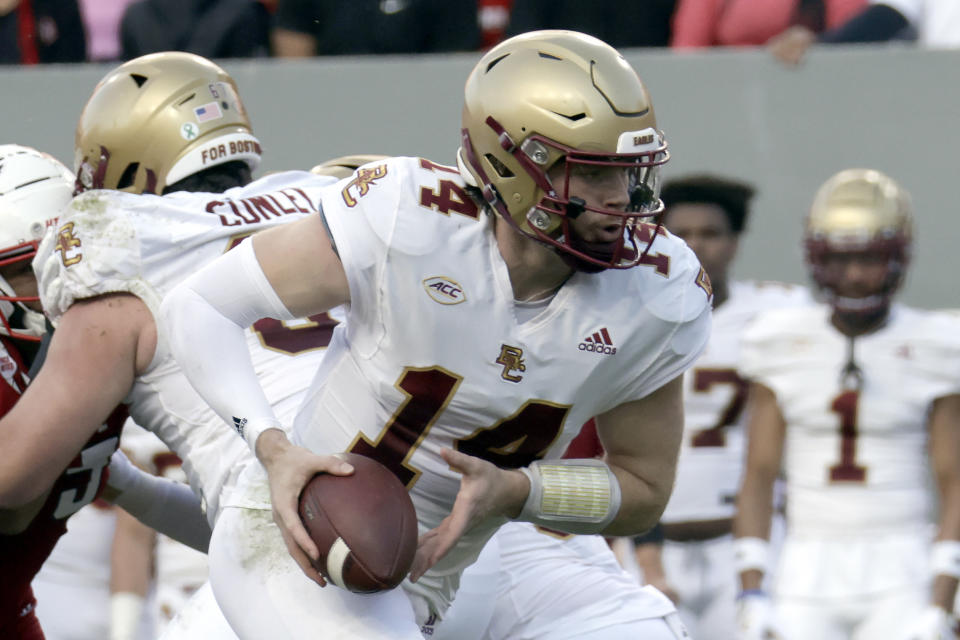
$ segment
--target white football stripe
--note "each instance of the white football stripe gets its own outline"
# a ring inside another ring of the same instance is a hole
[[[335,542],[331,545],[327,555],[327,573],[333,583],[337,586],[344,589],[349,590],[343,580],[343,566],[350,552],[349,548],[342,538],[338,537]]]

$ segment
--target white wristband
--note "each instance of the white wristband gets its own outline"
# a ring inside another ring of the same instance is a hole
[[[952,540],[942,540],[934,543],[931,548],[931,571],[933,575],[943,575],[955,578],[960,579],[960,541]]]
[[[256,442],[260,435],[266,430],[274,428],[283,430],[278,421],[274,419],[254,419],[240,418],[234,416],[232,420],[234,428],[238,433],[247,443],[251,451],[256,455]]]
[[[769,544],[767,540],[757,537],[741,537],[734,540],[734,565],[737,573],[741,573],[749,570],[757,570],[762,572],[766,572],[768,568],[769,558]]]
[[[519,468],[530,480],[530,491],[520,514],[517,519],[575,534],[590,534],[602,532],[619,512],[621,497],[620,483],[605,462],[594,459],[564,459],[566,460],[535,461],[529,467]]]
[[[144,606],[144,597],[132,592],[118,592],[111,595],[110,604],[110,640],[134,640],[138,634],[140,619]]]

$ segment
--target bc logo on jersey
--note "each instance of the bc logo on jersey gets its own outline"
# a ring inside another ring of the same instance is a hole
[[[501,377],[505,380],[512,382],[518,382],[522,380],[522,376],[512,374],[513,371],[523,372],[526,368],[522,358],[523,350],[517,347],[504,344],[501,347],[501,351],[496,363],[503,366]]]
[[[357,206],[357,199],[365,195],[369,192],[370,186],[378,179],[382,178],[387,175],[387,165],[379,165],[371,169],[363,168],[358,169],[356,173],[356,177],[343,188],[342,192],[342,196],[347,206],[351,208]],[[350,191],[354,185],[357,189],[357,195],[355,199],[351,194]]]
[[[82,252],[79,248],[81,245],[81,241],[73,235],[74,223],[69,221],[59,229],[57,243],[54,250],[60,253],[64,266],[69,266],[78,263],[82,260]]]

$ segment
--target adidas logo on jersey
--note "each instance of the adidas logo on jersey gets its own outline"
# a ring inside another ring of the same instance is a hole
[[[245,427],[247,423],[247,419],[245,418],[232,417],[235,429],[241,437],[244,437],[244,433]]]
[[[587,337],[578,346],[579,350],[584,351],[607,355],[612,355],[616,354],[617,350],[613,345],[612,340],[606,327],[605,327]]]

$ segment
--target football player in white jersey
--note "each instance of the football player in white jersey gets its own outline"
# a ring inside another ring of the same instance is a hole
[[[241,637],[313,637],[319,628],[327,638],[419,638],[418,624],[442,615],[455,593],[459,576],[500,524],[513,518],[576,533],[634,534],[655,525],[669,494],[682,425],[681,374],[701,351],[709,332],[709,282],[689,248],[651,222],[660,212],[658,169],[668,156],[644,86],[623,57],[603,42],[575,32],[545,31],[516,36],[485,54],[468,78],[458,168],[416,158],[396,158],[362,167],[354,178],[307,192],[323,212],[264,233],[191,276],[163,301],[163,332],[192,383],[226,421],[233,422],[267,469],[248,465],[235,499],[223,509],[211,542],[211,584],[224,613]],[[296,497],[314,472],[349,474],[351,467],[333,455],[347,450],[375,457],[408,485],[423,535],[405,588],[363,597],[338,588],[309,588],[325,580],[309,562],[318,552],[296,516]],[[293,427],[298,447],[287,440],[284,422],[268,406],[242,348],[243,327],[262,317],[288,318],[344,304],[348,310]],[[605,460],[558,460],[567,443],[593,415],[606,451]],[[665,618],[674,608],[663,602],[634,628],[634,637],[676,638]]]
[[[165,53],[141,57],[116,68],[97,85],[77,126],[77,180],[89,191],[74,199],[45,237],[34,262],[45,312],[56,326],[43,369],[0,425],[9,462],[0,467],[0,508],[19,507],[42,495],[116,406],[122,403],[139,424],[159,435],[182,460],[191,485],[206,502],[207,513],[192,524],[179,520],[170,524],[207,533],[218,512],[220,498],[251,454],[230,433],[179,373],[154,320],[161,298],[176,282],[257,230],[314,212],[316,207],[288,175],[281,186],[269,178],[249,183],[261,153],[231,77],[215,64],[189,53]],[[297,322],[262,321],[246,332],[251,354],[277,411],[292,418],[320,358],[319,346],[332,324],[325,315]],[[334,180],[298,173],[314,186]]]
[[[602,536],[575,536],[521,522],[508,522],[498,529],[486,544],[477,561],[464,569],[455,600],[443,620],[436,619],[420,627],[423,635],[439,640],[508,640],[512,638],[607,638],[613,640],[629,635],[637,622],[648,618],[651,609],[661,610],[665,596],[650,587],[642,587],[622,569]],[[333,159],[311,170],[316,173],[341,177],[349,176],[365,162],[384,161],[388,156],[357,155]],[[594,445],[596,432],[591,420],[591,445],[578,445],[585,439],[583,432],[567,450],[565,457],[593,457],[604,453]],[[575,443],[578,455],[572,455]]]
[[[114,455],[120,423],[111,418],[91,435],[67,468],[61,469],[53,484],[28,504],[0,507],[0,562],[3,578],[0,582],[0,638],[42,639],[47,628],[49,637],[105,637],[108,632],[108,562],[112,521],[90,505],[98,497],[109,497],[157,526],[193,515],[196,523],[206,530],[189,540],[205,550],[210,530],[200,514],[200,502],[190,490],[137,475],[125,458]],[[29,265],[46,228],[56,226],[58,214],[72,196],[75,179],[68,169],[51,156],[21,145],[0,145],[0,374],[0,416],[14,407],[42,360],[41,338],[46,330],[37,295],[38,284]],[[71,523],[71,531],[102,536],[100,545],[65,534],[67,519],[76,516],[82,519]],[[166,520],[159,520],[149,511],[155,499],[177,510]],[[45,581],[38,578],[37,572],[48,558],[53,560]],[[38,608],[31,587],[42,600]],[[103,473],[109,462],[109,477]]]
[[[676,599],[678,609],[691,635],[699,640],[726,639],[734,637],[736,582],[733,570],[732,525],[735,497],[742,469],[743,445],[743,415],[747,386],[738,373],[740,338],[744,328],[759,311],[810,302],[806,288],[773,282],[733,281],[730,272],[748,216],[753,187],[739,181],[714,175],[693,175],[666,182],[661,194],[665,205],[664,226],[690,246],[707,272],[713,285],[713,325],[707,348],[684,378],[685,425],[674,489],[661,520],[662,543],[649,537],[637,538],[636,559],[645,579]]]
[[[892,302],[906,272],[910,252],[912,216],[909,196],[894,180],[876,170],[848,169],[833,176],[818,190],[805,224],[806,264],[826,303],[762,314],[743,337],[741,373],[751,380],[746,466],[735,518],[736,565],[742,586],[738,614],[742,638],[776,637],[800,640],[933,640],[953,637],[950,614],[960,570],[960,324],[946,313],[913,309]],[[786,494],[786,532],[769,596],[759,588],[770,563],[767,543],[773,485],[782,468]]]

